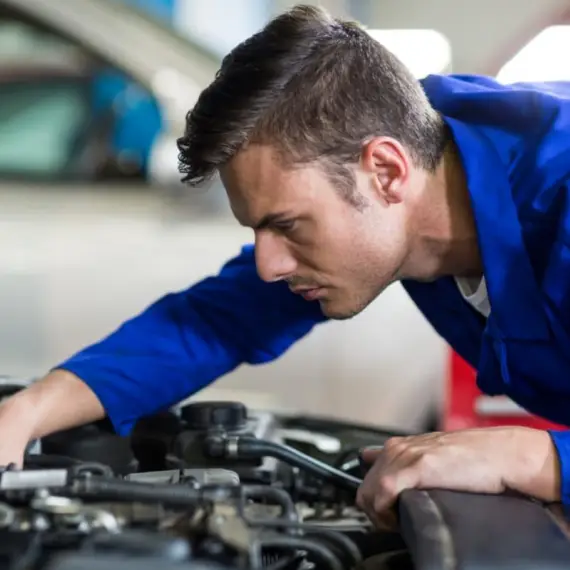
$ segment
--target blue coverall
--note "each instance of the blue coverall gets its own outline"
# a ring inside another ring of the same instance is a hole
[[[504,86],[487,77],[430,75],[422,82],[429,99],[450,126],[465,168],[477,228],[491,310],[487,320],[463,299],[452,276],[431,283],[403,282],[404,287],[432,325],[458,353],[478,370],[477,385],[488,395],[505,394],[531,412],[570,427],[570,125],[570,84],[521,84]],[[86,348],[58,366],[77,374],[96,393],[119,434],[127,434],[137,419],[177,403],[241,364],[269,362],[279,356],[317,324],[326,320],[317,305],[292,294],[285,283],[266,284],[257,277],[252,246],[247,246],[217,274],[181,292],[166,295],[97,344]],[[563,502],[570,504],[570,431],[550,432],[561,460]]]

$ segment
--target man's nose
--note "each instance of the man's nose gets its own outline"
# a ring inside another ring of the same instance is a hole
[[[273,282],[285,279],[290,276],[294,275],[297,265],[286,244],[282,238],[273,234],[269,231],[260,231],[256,233],[255,242],[255,255],[257,271],[260,278],[264,281],[269,282]]]

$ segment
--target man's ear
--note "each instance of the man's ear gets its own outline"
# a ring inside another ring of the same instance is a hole
[[[397,140],[387,137],[375,137],[365,143],[362,149],[361,164],[364,171],[370,175],[372,188],[378,198],[387,205],[401,203],[404,197],[403,193],[410,169],[410,159],[404,147]]]

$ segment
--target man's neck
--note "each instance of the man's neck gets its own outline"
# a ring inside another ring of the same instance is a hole
[[[418,211],[415,242],[413,249],[416,278],[431,280],[442,276],[475,277],[482,275],[482,267],[477,238],[477,232],[465,175],[460,158],[454,145],[450,144],[445,152],[444,157],[436,171],[428,177],[425,190]]]

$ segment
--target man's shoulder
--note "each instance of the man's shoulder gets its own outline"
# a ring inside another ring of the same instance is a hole
[[[540,97],[551,98],[570,101],[570,81],[548,81],[526,82],[503,83],[491,76],[472,74],[431,74],[420,80],[422,87],[435,106],[467,97],[475,98],[488,97],[512,99]]]
[[[420,81],[431,104],[443,115],[454,118],[482,127],[495,127],[521,135],[537,133],[556,118],[552,114],[565,110],[566,127],[570,127],[570,82],[525,82],[504,84],[489,76],[477,75],[430,75]]]
[[[520,213],[536,209],[538,202],[541,209],[549,207],[544,201],[555,203],[554,196],[550,190],[555,186],[560,187],[570,182],[570,82],[515,83],[506,85],[490,77],[474,75],[430,75],[421,82],[433,106],[446,118],[461,122],[470,132],[475,132],[500,159],[510,184],[513,196]]]

